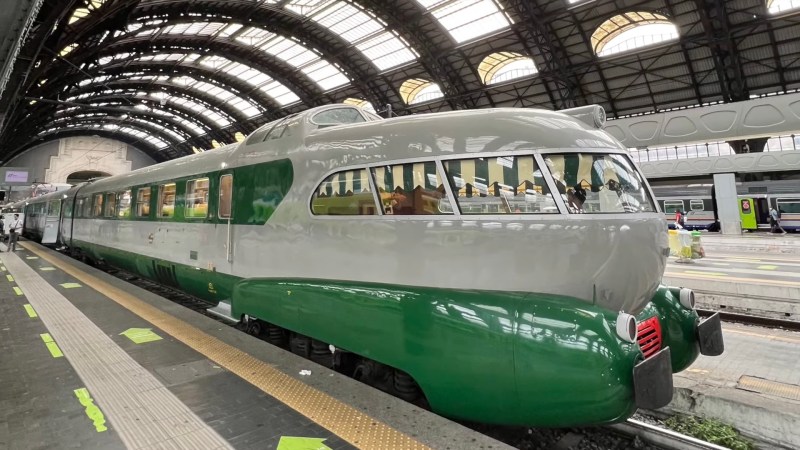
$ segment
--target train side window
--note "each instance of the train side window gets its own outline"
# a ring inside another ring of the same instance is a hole
[[[208,204],[209,182],[209,178],[201,178],[187,181],[185,200],[185,217],[190,219],[195,218],[206,218],[208,214]]]
[[[460,160],[443,161],[451,188],[462,213],[466,215],[477,214],[547,214],[559,212],[552,195],[541,172],[532,156],[503,156],[499,157],[476,158]]]
[[[107,193],[106,196],[105,208],[104,213],[104,217],[114,217],[115,213],[116,213],[117,195],[116,193]]]
[[[149,217],[150,212],[151,189],[148,185],[148,187],[137,188],[136,215],[138,217]]]
[[[225,174],[220,177],[219,200],[219,204],[218,217],[224,219],[229,219],[232,215],[232,207],[233,175],[229,174]]]
[[[82,205],[81,216],[83,218],[89,218],[91,217],[92,209],[92,198],[90,197],[86,197],[80,200],[84,203]]]
[[[130,217],[131,203],[131,190],[127,190],[119,193],[119,201],[117,211],[117,217],[123,219],[127,219]]]
[[[101,217],[103,212],[103,206],[104,194],[94,194],[94,201],[92,215],[94,217]]]
[[[316,215],[341,215],[345,216],[360,215],[377,215],[377,210],[374,197],[369,184],[368,173],[366,169],[355,169],[336,173],[326,178],[317,188],[311,200],[312,213]]]
[[[684,202],[681,200],[664,200],[664,213],[668,214],[672,214],[679,210],[684,210]]]
[[[786,213],[795,214],[800,213],[800,200],[786,199],[778,199],[776,203],[777,205],[777,210],[782,213]]]
[[[389,215],[442,215],[453,214],[453,208],[447,197],[445,188],[434,161],[400,164],[372,168],[372,172],[379,195],[384,214]]]
[[[48,207],[47,216],[50,217],[58,217],[60,214],[61,207],[61,203],[58,199],[53,201],[48,202]]]
[[[690,210],[693,211],[700,211],[704,210],[704,204],[702,199],[694,199],[690,200]]]
[[[176,183],[170,183],[168,184],[160,185],[159,189],[158,210],[158,217],[173,217],[175,212],[174,209],[175,203],[176,187]]]

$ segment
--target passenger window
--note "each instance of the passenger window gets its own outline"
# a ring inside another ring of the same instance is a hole
[[[209,178],[201,178],[199,179],[191,180],[187,181],[185,213],[185,218],[206,218],[208,214],[208,202]]]
[[[117,218],[127,219],[130,217],[131,203],[131,191],[127,190],[119,194],[119,201],[117,213]]]
[[[103,210],[103,194],[95,194],[94,199],[94,207],[92,212],[92,216],[94,217],[98,217],[102,216]]]
[[[344,124],[348,124],[364,122],[366,121],[357,109],[351,108],[337,108],[323,111],[313,116],[311,120],[314,123],[322,127]]]
[[[690,210],[693,211],[700,211],[704,210],[704,207],[703,200],[693,199],[694,200],[690,200]]]
[[[777,203],[777,210],[782,213],[786,213],[793,214],[800,213],[800,201],[788,199],[778,199],[776,205]]]
[[[48,203],[48,211],[47,215],[50,217],[57,217],[60,215],[61,203],[59,200],[55,200]]]
[[[684,206],[683,201],[668,200],[664,202],[664,212],[668,214],[674,214],[678,210],[683,210]]]
[[[503,156],[444,161],[445,170],[451,187],[462,214],[468,215],[477,214],[540,214],[559,213],[554,200],[533,156]]]
[[[435,163],[431,162],[411,163],[377,167],[371,170],[377,187],[384,214],[389,215],[433,215],[452,214],[453,210],[447,198],[445,189]]]
[[[136,214],[137,217],[149,217],[150,212],[151,187],[144,187],[137,189]]]
[[[114,217],[116,210],[116,206],[117,200],[116,193],[110,193],[106,195],[106,201],[105,206],[104,217]]]
[[[311,204],[312,213],[316,215],[376,215],[377,211],[373,194],[370,188],[367,169],[356,169],[341,172],[331,175],[320,184],[312,197]]]
[[[232,201],[233,175],[227,174],[220,177],[219,206],[219,210],[218,214],[220,218],[226,219],[231,218],[232,208]]]
[[[158,217],[174,217],[174,211],[176,188],[176,183],[171,183],[159,186],[158,213]]]
[[[83,218],[87,218],[91,217],[92,207],[92,203],[91,199],[87,197],[88,198],[84,198],[80,199],[81,205],[81,209],[80,216]]]

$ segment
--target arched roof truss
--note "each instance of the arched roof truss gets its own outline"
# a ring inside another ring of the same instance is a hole
[[[616,15],[608,19],[595,29],[591,37],[592,47],[598,56],[605,56],[628,51],[679,38],[677,28],[665,15],[643,11],[635,11]]]

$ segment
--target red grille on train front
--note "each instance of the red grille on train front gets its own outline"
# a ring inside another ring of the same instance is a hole
[[[662,337],[660,323],[657,317],[652,317],[643,321],[638,324],[638,341],[645,358],[648,358],[656,353],[661,349]]]

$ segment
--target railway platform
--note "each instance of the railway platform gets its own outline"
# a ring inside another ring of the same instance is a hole
[[[3,418],[0,422],[0,448],[247,449],[312,450],[361,448],[380,449],[501,449],[509,447],[465,427],[355,381],[135,286],[28,241],[16,253],[0,252],[0,355],[0,402]]]

